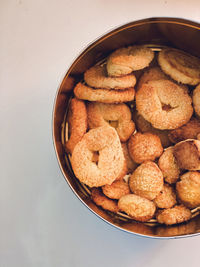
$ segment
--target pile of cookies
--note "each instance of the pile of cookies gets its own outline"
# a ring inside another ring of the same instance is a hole
[[[84,73],[83,81],[76,84],[73,91],[74,95],[70,103],[67,119],[69,134],[65,142],[65,150],[70,156],[71,165],[75,175],[80,182],[89,187],[92,200],[103,209],[116,213],[123,213],[140,222],[147,222],[154,217],[158,223],[170,225],[188,221],[192,216],[192,210],[200,206],[200,84],[200,59],[177,49],[166,47],[157,52],[147,46],[130,46],[113,51],[103,64],[93,66]]]

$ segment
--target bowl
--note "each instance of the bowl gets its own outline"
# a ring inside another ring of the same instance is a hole
[[[69,103],[73,90],[75,84],[83,78],[83,74],[88,68],[97,63],[102,61],[114,50],[118,48],[130,45],[140,45],[147,44],[153,48],[159,49],[159,47],[168,46],[181,49],[195,56],[200,57],[200,24],[180,18],[149,18],[143,20],[135,21],[119,27],[102,36],[88,46],[74,61],[66,73],[57,92],[53,112],[53,137],[54,145],[59,165],[65,179],[72,190],[82,203],[88,207],[92,212],[111,225],[126,232],[147,237],[162,238],[176,238],[197,235],[200,231],[200,216],[198,215],[188,222],[173,226],[160,225],[155,223],[140,223],[129,219],[129,217],[117,215],[104,211],[93,203],[90,198],[90,190],[78,181],[74,175],[71,167],[69,158],[65,151],[63,146],[67,130],[65,126],[66,116]]]

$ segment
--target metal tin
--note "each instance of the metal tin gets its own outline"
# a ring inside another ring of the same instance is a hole
[[[53,137],[55,149],[59,165],[64,176],[70,187],[77,197],[94,213],[106,222],[115,227],[130,233],[147,237],[160,238],[177,238],[196,235],[200,233],[200,214],[188,222],[183,224],[173,226],[155,225],[146,224],[137,222],[127,219],[122,220],[121,218],[108,213],[99,208],[90,200],[89,193],[86,188],[80,186],[73,174],[71,170],[70,163],[67,158],[63,146],[63,123],[68,105],[74,85],[78,81],[83,77],[83,72],[91,66],[104,59],[112,50],[125,46],[135,44],[147,44],[159,46],[168,46],[181,49],[195,56],[200,57],[200,24],[190,21],[178,18],[150,18],[129,23],[115,29],[96,40],[90,45],[76,58],[66,74],[57,92],[54,106],[53,117]]]

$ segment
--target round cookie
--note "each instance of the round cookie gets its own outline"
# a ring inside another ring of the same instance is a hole
[[[156,210],[155,204],[151,201],[147,199],[134,194],[129,194],[122,196],[119,200],[118,204],[119,210],[120,210],[126,213],[134,219],[138,221],[145,222],[152,218],[153,217]]]
[[[162,172],[164,177],[164,179],[168,184],[176,183],[179,178],[180,173],[180,169],[175,158],[173,153],[174,149],[173,147],[168,147],[163,153],[159,159],[158,161],[158,165]]]
[[[84,79],[87,84],[92,87],[98,88],[109,89],[122,90],[126,88],[134,87],[136,83],[136,79],[134,75],[132,74],[127,75],[120,77],[110,77],[107,75],[106,66],[106,65],[96,65],[88,69],[84,74]]]
[[[91,130],[85,134],[75,147],[73,151],[71,160],[72,168],[77,178],[82,182],[90,187],[97,187],[112,183],[121,176],[124,171],[125,161],[119,138],[115,129],[109,126],[103,126]],[[98,161],[93,159],[95,153],[98,155]]]
[[[190,139],[178,143],[174,146],[173,153],[176,159],[179,168],[189,170],[200,170],[200,141],[198,140],[194,140]]]
[[[116,201],[115,203],[115,201],[108,198],[103,194],[99,188],[92,188],[91,191],[91,198],[94,202],[97,205],[101,207],[106,210],[116,213],[117,213],[119,209],[117,203]]]
[[[137,132],[137,133],[131,136],[129,140],[128,145],[129,153],[134,162],[139,163],[150,160],[153,161],[161,155],[163,151],[163,148],[159,137],[158,136],[147,132],[148,133],[141,133]]]
[[[185,173],[180,177],[180,181],[176,183],[176,189],[178,197],[184,205],[190,208],[194,208],[200,206],[200,173],[195,171],[190,171]]]
[[[172,186],[168,185],[169,184],[164,184],[163,188],[156,198],[155,197],[154,202],[158,208],[169,208],[173,207],[176,203],[176,194]]]
[[[182,205],[178,205],[172,208],[161,210],[157,213],[156,217],[158,222],[162,224],[171,225],[180,223],[190,220],[192,215],[190,210],[184,206]]]
[[[126,142],[135,130],[135,125],[133,121],[131,119],[131,112],[129,108],[126,104],[122,103],[123,104],[108,104],[95,102],[92,102],[88,103],[87,108],[88,120],[89,128],[94,128],[102,126],[107,125],[113,126],[116,130],[118,134],[120,139],[122,142]]]
[[[163,71],[175,80],[184,84],[197,85],[200,81],[200,59],[182,51],[177,49],[171,48],[165,48],[159,52],[158,59],[159,64]]]
[[[154,53],[150,48],[143,46],[128,46],[130,47],[122,48],[118,49],[111,54],[108,58],[107,63],[107,71],[109,76],[114,76],[114,77],[126,75],[134,71],[142,69],[148,66],[153,59],[154,57]]]
[[[138,167],[136,169],[131,176],[129,180],[129,182],[130,190],[134,193],[140,196],[148,199],[151,200],[155,199],[160,192],[163,188],[163,175],[161,171],[158,167],[156,163],[149,161],[143,163]]]
[[[102,190],[104,194],[108,197],[112,199],[119,199],[124,195],[130,194],[130,192],[129,185],[123,180],[116,180],[118,181],[114,181],[111,185],[106,185],[102,187]]]
[[[168,136],[169,136],[170,141],[173,143],[177,143],[184,140],[189,139],[196,139],[198,135],[200,132],[200,122],[199,120],[195,118],[191,118],[191,119],[189,122],[182,126],[169,132]]]
[[[109,90],[100,88],[96,89],[94,89],[90,87],[79,82],[75,87],[74,89],[74,93],[77,98],[84,100],[101,102],[102,103],[119,103],[128,102],[134,100],[135,95],[135,91],[134,88],[130,88],[118,91],[116,90]]]
[[[171,81],[167,80],[153,80],[155,81],[150,81],[142,85],[136,94],[136,107],[138,112],[149,122],[156,128],[164,130],[165,129],[174,129],[179,127],[187,123],[190,119],[193,113],[192,102],[190,96],[186,93],[184,89]]]

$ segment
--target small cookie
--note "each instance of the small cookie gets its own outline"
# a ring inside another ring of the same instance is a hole
[[[138,90],[142,85],[143,84],[153,80],[159,80],[163,79],[167,80],[171,80],[173,81],[170,77],[165,74],[159,67],[153,67],[144,72],[144,73],[140,78],[137,87]],[[187,93],[189,92],[188,87],[184,84],[177,84]]]
[[[151,200],[155,199],[160,192],[163,188],[163,176],[161,171],[158,167],[156,163],[149,161],[143,163],[138,167],[136,169],[131,176],[129,180],[129,182],[130,190],[134,193],[140,196],[148,199]]]
[[[180,223],[190,220],[192,215],[190,210],[184,206],[182,205],[178,205],[172,208],[162,210],[157,213],[156,217],[158,222],[162,224],[171,225]]]
[[[135,125],[133,121],[131,119],[131,112],[129,108],[126,104],[122,103],[123,104],[108,104],[95,102],[92,102],[88,103],[87,108],[88,120],[89,128],[94,128],[102,126],[107,125],[113,126],[116,130],[118,134],[120,139],[122,142],[126,142],[135,130]]]
[[[132,159],[137,163],[141,163],[149,160],[153,161],[161,155],[163,151],[163,148],[159,137],[158,136],[147,132],[148,133],[142,133],[144,134],[138,132],[130,137],[128,144],[128,147],[129,153]]]
[[[99,188],[92,188],[91,191],[91,198],[96,204],[97,205],[101,207],[106,210],[116,213],[117,213],[119,209],[117,203],[116,201],[115,203],[115,201],[108,198],[101,192]]]
[[[140,78],[138,83],[137,88],[138,90],[142,85],[142,84],[146,83],[152,80],[168,79],[167,75],[158,67],[153,67],[151,68],[150,68],[146,71],[144,73]]]
[[[123,180],[116,180],[118,181],[114,181],[111,185],[106,185],[102,187],[102,190],[104,194],[108,197],[112,199],[119,199],[124,195],[130,194],[130,192],[129,185]]]
[[[172,143],[177,143],[184,140],[189,139],[196,139],[198,135],[200,132],[200,121],[195,118],[191,118],[191,120],[187,123],[179,128],[172,130],[168,135],[169,138]]]
[[[151,123],[154,127],[162,130],[167,129],[174,129],[179,127],[187,123],[190,119],[193,113],[192,102],[190,96],[186,93],[184,89],[176,84],[168,80],[153,80],[155,81],[150,81],[142,85],[139,89],[136,94],[136,106],[137,110],[144,118],[146,120]]]
[[[181,179],[180,181],[176,183],[176,189],[178,197],[184,205],[190,208],[194,208],[200,206],[200,173],[195,171],[190,171],[185,173],[179,178]]]
[[[163,153],[159,159],[158,161],[158,165],[162,172],[164,177],[164,180],[170,184],[175,183],[176,183],[179,178],[180,173],[180,169],[175,158],[173,153],[174,149],[173,147],[168,147]]]
[[[171,48],[165,48],[159,52],[158,58],[158,62],[163,71],[175,80],[184,84],[197,85],[200,81],[200,59],[182,51],[177,49]]]
[[[155,204],[151,201],[149,200],[134,194],[128,194],[124,196],[123,196],[119,199],[118,204],[119,210],[120,210],[126,213],[134,219],[138,221],[145,222],[152,218],[153,217],[156,210],[156,208]]]
[[[109,90],[100,88],[96,89],[94,89],[79,82],[75,87],[74,89],[74,93],[77,98],[85,100],[101,102],[102,103],[119,103],[128,102],[134,100],[135,95],[135,91],[134,88],[130,88],[118,91],[116,90]]]
[[[126,88],[134,87],[136,83],[136,79],[134,75],[132,74],[127,75],[122,77],[110,77],[107,75],[106,66],[107,65],[96,65],[87,70],[84,74],[84,79],[87,84],[92,87],[105,89],[109,89],[122,90]]]
[[[172,186],[168,185],[169,184],[164,184],[163,188],[156,198],[155,197],[154,202],[158,208],[169,208],[173,207],[176,203],[176,194]]]
[[[87,128],[87,114],[86,107],[84,101],[80,100],[76,98],[73,98],[70,103],[68,117],[67,121],[69,124],[69,139],[66,141],[65,146],[67,152],[72,154],[73,150],[75,146],[81,139],[86,132]]]
[[[143,46],[130,46],[126,48],[122,48],[118,49],[112,53],[109,57],[107,61],[107,71],[109,76],[113,76],[115,77],[129,74],[133,71],[139,70],[144,68],[148,66],[153,59],[154,57],[154,53],[150,48]]]
[[[195,140],[189,139],[176,144],[174,147],[173,153],[176,159],[179,168],[189,170],[200,170],[200,142],[199,140]]]

